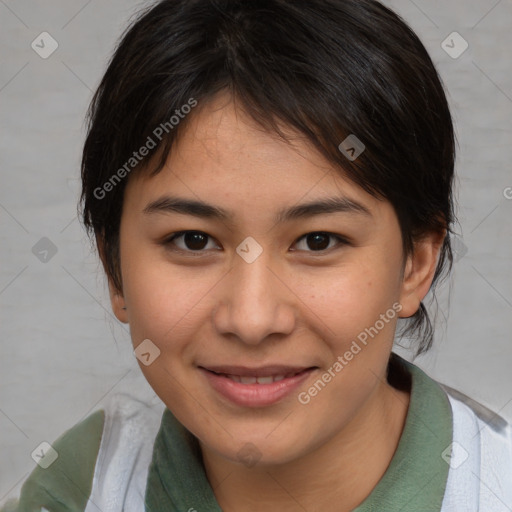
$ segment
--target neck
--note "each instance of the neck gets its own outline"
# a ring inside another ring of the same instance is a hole
[[[202,445],[203,459],[207,476],[220,506],[224,512],[236,512],[278,510],[285,512],[301,510],[321,510],[325,512],[340,512],[353,510],[365,500],[382,477],[389,465],[398,445],[406,419],[410,396],[409,391],[400,391],[392,387],[386,382],[382,382],[352,421],[325,444],[304,456],[283,465],[247,468],[213,452]]]

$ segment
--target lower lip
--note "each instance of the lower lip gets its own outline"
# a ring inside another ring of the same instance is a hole
[[[214,373],[210,371],[200,368],[214,390],[237,405],[248,407],[260,407],[272,405],[289,395],[302,383],[310,376],[314,369],[309,369],[293,376],[276,382],[265,384],[243,384],[235,381],[223,375]]]

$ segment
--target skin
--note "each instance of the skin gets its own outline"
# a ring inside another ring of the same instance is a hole
[[[291,146],[258,126],[224,94],[207,104],[198,106],[169,157],[165,168],[156,176],[131,175],[125,192],[120,232],[122,292],[109,283],[113,311],[121,322],[129,323],[134,349],[145,339],[150,339],[162,352],[149,366],[138,364],[152,388],[183,425],[200,440],[207,477],[224,512],[319,510],[337,512],[353,509],[369,495],[386,470],[397,447],[408,410],[409,393],[396,390],[385,380],[398,314],[306,405],[299,403],[298,392],[305,391],[347,351],[360,332],[374,324],[395,303],[401,303],[400,317],[412,316],[431,285],[443,234],[427,234],[411,255],[404,260],[399,223],[390,202],[377,200],[345,178],[297,133]],[[217,364],[256,366],[275,364],[319,367],[298,390],[275,405],[253,408],[236,406],[215,392],[197,367]],[[334,195],[347,197],[365,206],[372,215],[350,212],[325,214],[281,224],[274,223],[274,215],[279,209]],[[235,217],[229,222],[174,213],[143,214],[144,207],[165,193],[208,202],[232,211]],[[206,234],[199,257],[182,237],[166,245],[161,243],[177,231],[196,230]],[[264,251],[249,265],[235,250],[248,235],[254,238]],[[344,245],[334,237],[325,239],[326,250],[319,250],[303,236],[320,231],[348,238]],[[239,453],[249,443],[256,447],[258,462],[254,465],[245,464]]]

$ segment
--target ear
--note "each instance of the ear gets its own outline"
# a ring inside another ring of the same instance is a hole
[[[419,308],[421,302],[427,294],[432,283],[436,268],[441,247],[446,234],[446,230],[441,232],[431,232],[427,234],[415,243],[413,252],[409,255],[405,264],[403,279],[401,287],[400,301],[402,308],[399,317],[406,318],[413,316]]]
[[[106,261],[104,240],[102,236],[99,234],[96,238],[98,251],[106,276],[107,274],[109,293],[112,309],[114,314],[119,321],[123,323],[128,323],[128,319],[127,310],[125,309],[126,305],[122,291],[117,288],[109,275],[107,268]]]

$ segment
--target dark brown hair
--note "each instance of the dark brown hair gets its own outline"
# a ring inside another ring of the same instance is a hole
[[[83,188],[79,206],[86,230],[95,236],[109,278],[121,292],[119,248],[119,231],[124,189],[130,172],[159,173],[179,132],[184,129],[190,116],[181,116],[178,124],[169,121],[193,100],[203,105],[219,91],[229,91],[257,123],[287,139],[278,126],[278,121],[300,132],[347,177],[374,196],[391,202],[400,223],[405,256],[412,251],[416,240],[429,231],[446,231],[433,285],[450,269],[453,261],[450,238],[454,217],[452,192],[455,152],[455,138],[449,108],[440,77],[420,39],[398,15],[375,0],[162,0],[139,12],[120,40],[88,109],[88,132],[83,151],[81,171]],[[434,331],[423,302],[402,334],[416,333],[419,339],[417,354],[430,349]],[[158,165],[151,167],[132,161],[133,153],[149,141],[158,138]],[[366,146],[362,154],[352,162],[337,146],[352,133]]]

